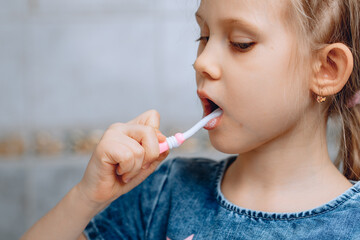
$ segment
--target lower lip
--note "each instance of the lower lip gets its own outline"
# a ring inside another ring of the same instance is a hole
[[[214,118],[207,123],[204,127],[204,129],[208,130],[212,130],[216,128],[220,123],[221,119],[223,115],[219,115],[221,116]]]

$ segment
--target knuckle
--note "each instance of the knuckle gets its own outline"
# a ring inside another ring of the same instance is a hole
[[[136,152],[134,152],[136,157],[143,157],[145,155],[145,151],[143,147],[137,147],[135,151]]]
[[[144,133],[147,135],[156,135],[156,132],[154,128],[150,126],[144,126]]]
[[[105,134],[100,141],[97,146],[99,149],[100,150],[107,150],[109,145],[110,147],[112,143],[112,142],[108,136],[109,135]]]
[[[148,159],[151,161],[153,161],[159,157],[159,154],[158,154],[154,151],[148,155]]]
[[[97,156],[97,157],[101,162],[106,163],[104,162],[108,162],[111,161],[109,162],[115,161],[117,160],[115,156],[114,158],[114,155],[109,151],[101,151],[103,152],[99,152]]]
[[[102,162],[107,162],[109,159],[109,157],[105,154],[100,154],[96,157]]]
[[[133,158],[133,153],[130,151],[123,151],[121,154],[123,159],[126,161],[131,161]]]
[[[107,158],[106,152],[108,152],[106,145],[101,142],[96,146],[95,152],[94,153],[97,158],[101,160],[104,160],[104,158]]]
[[[155,152],[152,148],[151,150],[147,151],[145,155],[146,155],[146,157],[147,161],[151,161],[157,158],[159,156],[156,154],[156,150]]]
[[[129,162],[125,161],[120,163],[119,162],[119,166],[123,173],[125,172],[129,172],[127,171],[131,170],[132,166]]]
[[[116,129],[122,127],[123,127],[124,124],[119,122],[115,123],[114,123],[110,125],[108,129]]]
[[[136,161],[135,159],[134,166],[134,170],[136,171],[140,169],[142,165],[142,161],[143,163],[142,159],[137,159]]]
[[[111,145],[112,147],[111,141],[106,141],[108,140],[104,139],[100,141],[96,147],[95,152],[98,154],[102,155],[112,152],[112,150]]]

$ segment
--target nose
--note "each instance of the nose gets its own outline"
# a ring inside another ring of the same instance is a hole
[[[201,52],[199,50],[198,56],[193,66],[197,74],[200,74],[201,77],[212,80],[219,80],[221,77],[222,73],[220,63],[220,59],[217,53],[215,46],[211,45],[210,40],[205,47]]]

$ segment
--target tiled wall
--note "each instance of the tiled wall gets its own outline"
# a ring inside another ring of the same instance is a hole
[[[7,1],[3,0],[0,12],[0,67],[1,73],[0,106],[1,111],[0,126],[1,130],[16,128],[32,129],[57,128],[65,128],[77,125],[98,126],[104,127],[115,121],[125,121],[148,109],[155,108],[161,113],[164,124],[190,122],[200,116],[200,102],[196,99],[194,73],[192,67],[196,54],[196,43],[197,29],[193,16],[197,5],[194,0],[140,0],[46,1],[39,0]],[[182,107],[186,112],[177,111]]]
[[[0,214],[0,239],[18,239],[23,232],[58,202],[71,187],[80,180],[94,143],[110,123],[127,121],[149,109],[157,109],[161,115],[161,130],[167,135],[187,129],[202,116],[201,104],[197,99],[194,72],[192,67],[196,54],[196,40],[198,33],[194,16],[199,0],[0,0]],[[182,147],[182,151],[173,151],[171,157],[178,155],[190,156],[199,155],[219,158],[225,156],[212,150],[207,140],[206,132],[202,131],[193,139]]]

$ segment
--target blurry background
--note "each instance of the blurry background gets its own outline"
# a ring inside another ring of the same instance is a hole
[[[202,107],[196,95],[195,75],[192,66],[196,56],[198,32],[194,16],[199,1],[194,0],[22,0],[0,0],[0,178],[0,239],[17,239],[37,220],[58,202],[70,188],[80,180],[94,147],[106,128],[112,123],[128,121],[146,110],[157,109],[161,115],[161,131],[167,136],[186,130],[202,117]],[[218,159],[226,156],[212,149],[208,141],[206,131],[202,130],[179,149],[172,151],[171,156],[204,156]],[[333,157],[336,149],[331,147]]]

